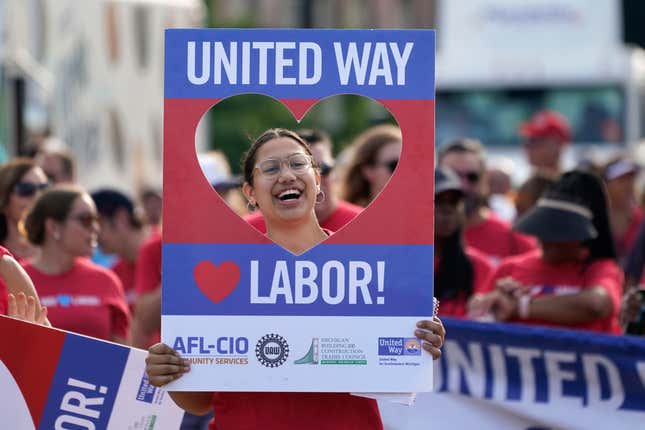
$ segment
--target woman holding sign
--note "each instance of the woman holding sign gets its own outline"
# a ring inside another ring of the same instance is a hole
[[[332,233],[320,228],[313,208],[319,194],[320,174],[307,144],[295,133],[284,129],[273,129],[265,132],[253,143],[243,163],[244,183],[243,191],[249,202],[262,212],[267,226],[267,237],[295,254],[300,254],[325,240]],[[187,412],[204,415],[214,407],[215,417],[210,429],[288,429],[305,427],[309,429],[383,429],[376,400],[341,393],[307,393],[171,392],[172,399]],[[150,348],[147,360],[147,372],[151,383],[156,386],[162,386],[180,377],[189,370],[189,362],[182,359],[176,351],[161,342]],[[415,334],[422,342],[422,347],[436,359],[440,357],[445,331],[440,319],[419,321]]]

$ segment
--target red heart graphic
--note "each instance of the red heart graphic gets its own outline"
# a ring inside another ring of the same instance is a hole
[[[199,262],[195,267],[193,274],[195,282],[202,293],[215,303],[219,303],[231,294],[236,288],[240,279],[240,269],[238,265],[231,261],[222,262],[219,267],[207,260]]]

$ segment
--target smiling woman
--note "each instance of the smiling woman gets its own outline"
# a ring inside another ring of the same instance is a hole
[[[332,232],[321,228],[316,217],[314,207],[321,194],[320,187],[321,176],[308,145],[294,132],[284,129],[270,129],[260,135],[251,146],[242,165],[245,180],[243,191],[249,202],[258,208],[265,220],[268,238],[294,254],[300,254],[325,240]],[[336,429],[383,429],[376,400],[344,393],[291,393],[261,392],[251,393],[229,392],[169,392],[174,401],[186,411],[197,414],[204,414],[214,407],[215,419],[210,429],[289,429],[306,427],[313,430]],[[176,351],[161,342],[149,348],[146,371],[152,385],[162,386],[181,377],[190,370],[190,361],[182,358]],[[419,321],[410,331],[419,338],[422,348],[434,358],[438,358],[445,334],[441,321],[437,319]]]
[[[51,323],[54,327],[106,340],[127,343],[130,320],[130,316],[120,281],[113,273],[92,263],[88,259],[96,245],[99,228],[97,211],[91,197],[80,188],[68,186],[57,186],[43,193],[33,204],[25,219],[25,228],[29,241],[40,249],[40,253],[23,266],[33,280],[42,302],[47,306]]]

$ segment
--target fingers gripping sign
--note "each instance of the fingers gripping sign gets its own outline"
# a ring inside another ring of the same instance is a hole
[[[157,343],[149,348],[149,353],[146,359],[146,371],[151,384],[158,387],[163,386],[179,378],[184,374],[190,371],[190,361],[182,359],[178,353],[168,346],[162,343]]]

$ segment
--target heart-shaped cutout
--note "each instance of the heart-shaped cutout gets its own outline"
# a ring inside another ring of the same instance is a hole
[[[396,123],[392,114],[380,103],[370,98],[356,95],[340,95],[321,100],[307,108],[292,112],[280,101],[268,96],[256,94],[246,94],[231,97],[220,101],[204,114],[197,129],[196,142],[208,118],[214,119],[210,126],[218,151],[205,154],[201,152],[198,157],[202,172],[207,180],[236,214],[246,219],[246,202],[239,192],[235,190],[231,174],[232,170],[225,159],[234,160],[231,165],[236,166],[250,145],[253,136],[258,136],[269,128],[286,128],[292,130],[313,129],[325,131],[336,130],[330,133],[336,149],[313,150],[314,157],[319,165],[333,166],[333,152],[338,152],[339,147],[343,149],[365,130],[376,122]],[[346,212],[351,211],[353,216],[359,209],[343,208],[342,222],[335,221],[332,226],[326,225],[325,220],[320,218],[321,213],[329,217],[338,206],[338,200],[329,194],[337,192],[341,177],[340,173],[334,172],[330,178],[323,177],[321,184],[327,201],[316,205],[316,211],[319,216],[319,221],[324,228],[337,231],[347,223],[346,219],[350,217]],[[376,172],[382,176],[375,179],[381,192],[386,186],[394,170],[387,172],[385,165],[376,165],[384,172]],[[265,233],[264,223],[259,212],[255,216],[251,216],[251,223],[261,234]],[[400,142],[390,156],[398,161],[400,146]],[[349,114],[353,111],[362,111],[363,115]],[[294,118],[294,114],[302,119]]]
[[[238,265],[231,261],[224,261],[218,267],[210,261],[205,260],[198,263],[195,267],[193,273],[194,280],[200,291],[214,303],[219,303],[231,294],[237,288],[240,278],[240,269]]]

